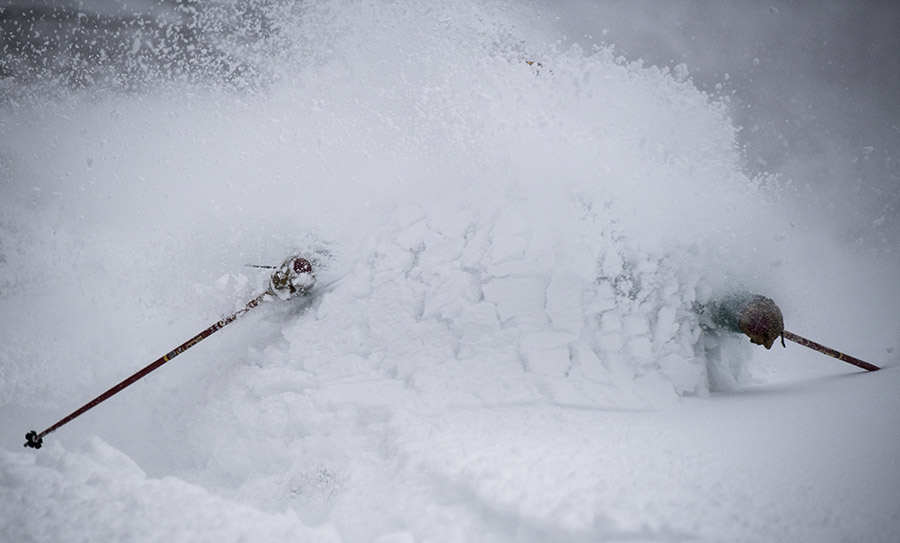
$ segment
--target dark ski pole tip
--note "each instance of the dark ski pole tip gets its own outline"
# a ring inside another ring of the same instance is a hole
[[[31,431],[26,434],[26,443],[23,445],[26,447],[30,447],[36,449],[40,449],[42,446],[42,436],[38,435],[36,431]]]

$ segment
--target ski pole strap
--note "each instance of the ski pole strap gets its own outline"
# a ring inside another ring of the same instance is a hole
[[[48,434],[58,429],[111,397],[203,340],[232,322],[245,313],[259,305],[270,292],[266,291],[249,301],[245,306],[229,316],[217,322],[134,374],[127,378],[40,433],[31,431],[26,434],[26,442],[23,446],[39,449],[42,445],[42,438]]]
[[[788,331],[783,331],[783,337],[789,340],[819,352],[869,371],[876,371],[880,369],[879,367],[813,341]]]

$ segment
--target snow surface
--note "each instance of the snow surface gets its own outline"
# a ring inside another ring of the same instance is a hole
[[[848,244],[811,228],[819,219],[794,214],[790,185],[776,176],[747,171],[726,101],[697,90],[683,66],[671,71],[620,58],[611,48],[560,47],[529,10],[466,2],[388,3],[328,1],[306,4],[259,3],[277,14],[273,37],[250,40],[246,28],[213,25],[224,45],[248,63],[241,85],[161,75],[145,65],[151,83],[137,92],[113,77],[80,92],[39,80],[7,91],[2,110],[0,234],[0,541],[314,541],[404,543],[423,541],[897,541],[900,537],[900,470],[897,255]],[[320,291],[306,299],[266,303],[131,388],[50,436],[39,452],[21,448],[25,431],[42,429],[249,300],[267,284],[267,273],[244,264],[276,264],[295,250],[318,260]],[[871,374],[794,345],[766,351],[737,336],[719,336],[700,327],[699,306],[738,286],[772,296],[784,310],[788,328],[887,368]]]

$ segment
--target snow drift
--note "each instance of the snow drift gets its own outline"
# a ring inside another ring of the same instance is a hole
[[[250,29],[246,10],[175,11],[218,56],[133,35],[131,47],[79,91],[42,78],[9,90],[2,114],[0,284],[5,322],[0,335],[0,405],[4,406],[2,471],[5,539],[50,541],[65,529],[77,539],[138,540],[276,538],[359,541],[543,540],[555,536],[663,539],[689,533],[716,539],[726,522],[707,527],[681,523],[678,505],[624,514],[611,505],[615,498],[567,478],[555,486],[564,464],[586,467],[583,454],[599,454],[595,413],[625,432],[632,415],[676,408],[679,400],[742,387],[767,376],[747,342],[703,331],[697,314],[702,305],[731,288],[747,288],[776,298],[791,319],[816,314],[822,305],[802,276],[818,266],[817,238],[788,218],[787,194],[776,178],[745,171],[725,102],[695,89],[685,68],[662,69],[619,58],[611,48],[559,48],[536,30],[536,16],[473,3],[431,2],[418,6],[334,1],[306,5],[251,3],[263,24]],[[270,303],[57,435],[47,451],[22,455],[18,435],[54,420],[265,289],[266,277],[242,265],[276,263],[294,250],[318,256],[323,291],[298,304]],[[882,318],[866,332],[881,346],[898,305],[895,290],[872,307]],[[890,271],[877,263],[858,273],[880,286]],[[838,270],[821,276],[816,289],[840,284]],[[113,518],[125,511],[133,525]]]

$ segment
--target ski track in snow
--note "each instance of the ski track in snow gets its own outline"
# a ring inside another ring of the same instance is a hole
[[[897,321],[896,263],[817,235],[790,215],[790,194],[774,179],[745,173],[725,103],[696,90],[685,74],[620,60],[611,50],[556,49],[527,16],[479,4],[430,2],[417,7],[333,1],[295,11],[275,1],[278,39],[254,38],[225,12],[219,45],[246,61],[246,81],[216,80],[215,58],[165,57],[213,81],[161,77],[146,64],[150,86],[139,93],[102,78],[94,94],[43,87],[4,103],[0,154],[4,201],[0,206],[0,407],[0,541],[372,541],[378,543],[600,541],[896,541],[900,534]],[[22,452],[20,434],[46,426],[244,303],[266,285],[266,276],[241,266],[276,263],[293,250],[317,259],[321,290],[306,299],[264,304],[125,392],[46,438],[44,450]],[[702,329],[697,309],[736,284],[772,296],[782,305],[791,331],[841,338],[840,348],[889,367],[869,375],[795,345],[768,351]],[[128,47],[139,70],[143,45],[138,38]]]

